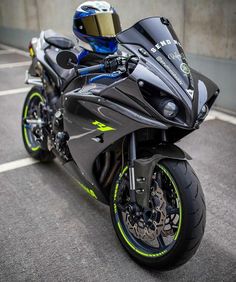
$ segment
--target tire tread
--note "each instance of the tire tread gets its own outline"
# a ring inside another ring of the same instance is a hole
[[[114,190],[111,194],[111,213],[112,219],[117,235],[126,251],[139,263],[146,266],[160,270],[170,270],[180,266],[187,262],[196,252],[201,242],[204,233],[206,218],[206,209],[203,191],[198,178],[196,174],[187,161],[166,159],[161,161],[160,164],[164,166],[168,170],[175,181],[180,193],[181,201],[184,199],[184,204],[182,208],[184,210],[183,219],[185,226],[181,230],[178,238],[173,250],[168,253],[164,256],[159,258],[145,258],[135,253],[128,247],[119,234],[119,232],[115,225],[114,214],[112,210],[112,202]]]

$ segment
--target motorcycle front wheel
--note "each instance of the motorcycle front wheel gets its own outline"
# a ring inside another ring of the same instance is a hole
[[[141,208],[134,213],[130,207],[128,167],[124,167],[114,182],[110,195],[110,206],[112,222],[117,235],[123,247],[131,256],[135,260],[142,265],[161,270],[168,270],[173,269],[187,262],[196,252],[203,237],[206,219],[206,210],[204,196],[200,183],[195,173],[187,161],[175,160],[163,160],[157,164],[153,173],[149,204],[149,208],[143,209]]]

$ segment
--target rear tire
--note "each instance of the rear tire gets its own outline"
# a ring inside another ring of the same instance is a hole
[[[200,183],[195,173],[187,161],[173,160],[166,159],[159,162],[159,164],[162,169],[168,176],[168,177],[177,187],[182,209],[181,213],[182,215],[182,219],[180,225],[179,233],[173,247],[166,252],[161,252],[157,255],[147,254],[143,255],[143,253],[139,251],[139,245],[134,245],[134,241],[130,241],[125,229],[122,230],[120,219],[118,217],[116,202],[116,196],[118,192],[122,177],[122,172],[113,185],[110,196],[110,206],[112,222],[117,235],[123,247],[131,256],[135,260],[142,265],[161,270],[168,270],[173,269],[187,262],[196,252],[203,237],[206,219],[206,210],[204,196]]]
[[[22,113],[22,122],[21,120],[22,135],[23,141],[25,148],[31,157],[36,159],[42,162],[48,162],[52,161],[55,157],[53,153],[46,149],[46,150],[41,148],[40,144],[35,140],[33,135],[31,131],[27,128],[25,123],[25,119],[29,117],[30,111],[33,105],[36,109],[40,102],[44,102],[45,98],[43,94],[42,88],[38,87],[33,87],[28,93],[25,100]]]

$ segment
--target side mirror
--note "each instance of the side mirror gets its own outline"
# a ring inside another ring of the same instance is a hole
[[[75,67],[78,64],[77,57],[73,52],[67,51],[63,51],[59,52],[56,58],[57,64],[61,67],[65,69],[71,69]]]

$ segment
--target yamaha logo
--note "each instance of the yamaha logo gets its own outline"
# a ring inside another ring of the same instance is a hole
[[[191,74],[190,73],[190,69],[189,66],[185,63],[181,63],[180,68],[183,73],[187,75]]]

